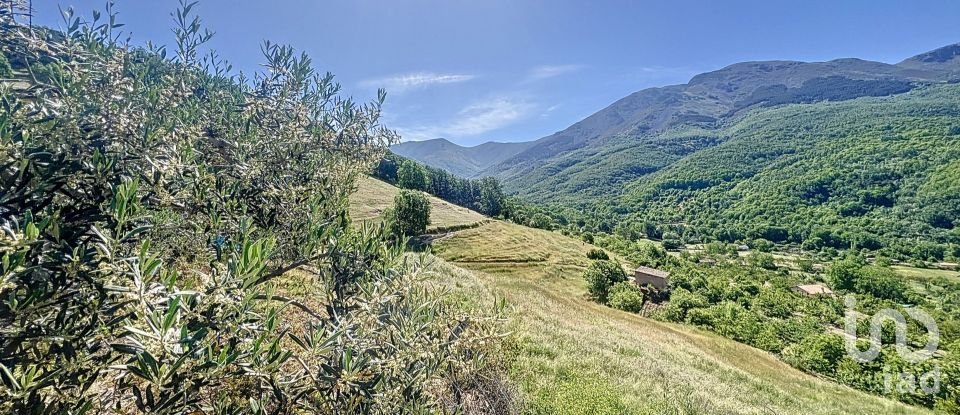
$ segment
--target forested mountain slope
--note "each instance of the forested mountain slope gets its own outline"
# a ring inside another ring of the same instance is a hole
[[[924,88],[899,96],[807,105],[795,105],[753,112],[703,137],[697,132],[678,133],[673,142],[709,142],[721,143],[690,155],[663,169],[631,183],[617,205],[631,213],[630,217],[664,223],[680,223],[716,238],[730,240],[761,237],[777,242],[807,242],[812,249],[826,246],[877,249],[886,245],[912,250],[922,258],[943,258],[943,253],[920,242],[956,243],[959,235],[956,226],[960,211],[960,90],[956,84]]]
[[[953,45],[915,56],[896,65],[855,59],[839,59],[826,62],[769,61],[737,63],[719,70],[694,76],[687,84],[647,89],[634,93],[562,131],[536,141],[535,145],[500,164],[492,166],[481,174],[502,178],[508,188],[523,189],[522,184],[515,182],[568,152],[601,144],[607,139],[621,135],[633,137],[660,132],[669,127],[684,125],[708,126],[748,108],[793,103],[845,100],[865,96],[885,96],[908,91],[919,85],[954,80],[958,73],[952,52],[959,46]]]

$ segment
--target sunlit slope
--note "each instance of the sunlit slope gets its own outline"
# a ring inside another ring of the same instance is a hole
[[[365,177],[360,181],[358,190],[350,196],[350,212],[353,220],[359,222],[375,220],[380,220],[384,211],[393,205],[394,198],[399,191],[397,187],[376,179]],[[430,224],[427,231],[441,229],[458,228],[477,224],[487,219],[485,216],[469,209],[452,204],[429,195],[431,206]]]
[[[434,245],[434,252],[451,263],[470,270],[514,307],[512,328],[520,338],[519,355],[512,373],[526,396],[528,412],[542,414],[579,414],[608,413],[662,414],[667,413],[830,414],[929,413],[922,410],[862,393],[801,373],[766,353],[688,326],[661,323],[601,306],[587,300],[581,274],[588,261],[584,255],[592,246],[554,233],[496,221],[461,232]]]

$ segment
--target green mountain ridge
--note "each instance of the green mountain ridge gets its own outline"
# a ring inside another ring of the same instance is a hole
[[[571,151],[590,146],[616,135],[637,136],[662,132],[668,128],[682,125],[707,126],[754,107],[796,103],[843,100],[866,96],[884,96],[905,92],[919,85],[952,81],[960,78],[960,60],[953,59],[952,51],[959,45],[952,45],[913,57],[895,65],[852,58],[838,59],[825,62],[765,61],[737,63],[719,70],[694,76],[687,84],[651,88],[636,92],[561,131],[538,140],[527,150],[489,168],[480,174],[495,176],[503,180],[507,188],[522,189],[511,184],[552,159]]]
[[[956,186],[943,185],[960,179],[960,88],[952,83],[960,79],[960,44],[937,49],[894,64],[848,59],[809,63],[789,61],[747,62],[693,77],[688,84],[641,90],[554,135],[529,143],[530,147],[476,174],[499,177],[506,191],[533,203],[571,207],[596,229],[607,229],[613,223],[645,228],[656,237],[667,231],[689,242],[712,240],[742,241],[763,238],[782,243],[807,243],[809,248],[889,248],[888,254],[922,259],[948,257],[959,243],[960,194],[951,193]]]

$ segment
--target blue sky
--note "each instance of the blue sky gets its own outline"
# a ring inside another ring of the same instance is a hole
[[[360,99],[370,98],[378,86],[389,90],[385,113],[387,123],[408,139],[446,138],[467,146],[489,141],[522,141],[536,139],[560,130],[628,94],[647,87],[684,83],[693,75],[742,61],[774,59],[817,60],[852,57],[892,62],[960,40],[960,2],[953,0],[909,0],[700,1],[426,0],[284,0],[262,1],[201,0],[196,9],[206,26],[217,33],[210,45],[245,73],[256,70],[263,61],[259,46],[264,39],[289,44],[311,55],[318,70],[335,72],[346,93]],[[170,14],[178,3],[174,0],[118,0],[116,8],[135,42],[172,43]],[[61,25],[57,5],[72,6],[85,15],[103,6],[105,0],[34,0],[35,22],[56,27]]]

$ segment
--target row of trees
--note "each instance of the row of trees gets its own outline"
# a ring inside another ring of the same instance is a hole
[[[486,215],[496,217],[504,214],[507,201],[499,183],[495,178],[487,177],[475,180],[461,178],[442,169],[432,168],[408,159],[390,153],[381,159],[374,171],[374,176],[389,183],[405,189],[412,189],[424,191],[446,201],[475,210]]]
[[[153,46],[141,50],[119,42],[121,25],[111,9],[87,21],[68,12],[65,34],[23,28],[0,10],[0,51],[24,77],[0,84],[0,311],[0,412],[24,414],[111,412],[165,414],[387,413],[456,412],[466,399],[484,401],[488,396],[470,391],[497,342],[496,324],[487,315],[463,313],[427,281],[423,264],[406,261],[382,227],[355,229],[350,222],[346,197],[358,176],[368,171],[397,136],[379,122],[383,93],[375,101],[361,105],[341,96],[332,76],[314,72],[310,59],[288,47],[264,43],[265,71],[250,78],[234,75],[213,53],[202,59],[201,48],[211,36],[190,13],[193,4],[183,3],[174,16],[175,54]],[[41,81],[27,68],[39,62],[49,71]],[[295,270],[301,279],[292,292],[284,282]]]

